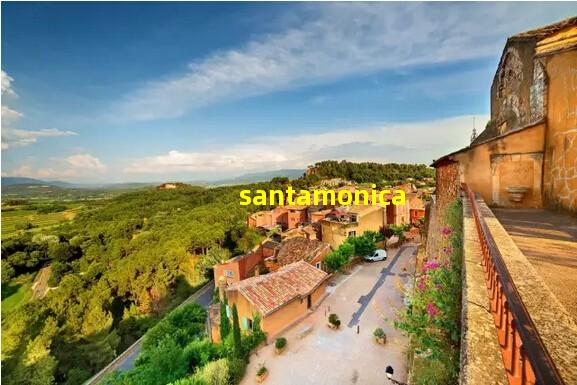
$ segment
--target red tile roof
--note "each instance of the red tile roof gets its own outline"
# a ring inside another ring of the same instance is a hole
[[[262,316],[267,316],[295,299],[300,298],[309,294],[313,291],[324,281],[328,278],[328,274],[303,261],[299,261],[286,266],[275,272],[268,274],[250,278],[244,280],[233,284],[228,287],[227,291],[237,290],[260,312]]]
[[[285,265],[302,260],[310,263],[318,256],[324,253],[327,254],[330,250],[330,245],[317,240],[312,240],[302,237],[294,237],[283,240],[279,248],[276,258],[278,265]]]

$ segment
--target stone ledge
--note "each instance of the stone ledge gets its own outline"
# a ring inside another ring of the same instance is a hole
[[[525,305],[545,346],[552,358],[561,376],[566,384],[577,385],[577,325],[555,295],[550,291],[533,266],[520,250],[495,216],[482,199],[477,199],[480,210],[497,245],[513,281]]]
[[[489,303],[481,261],[480,244],[468,199],[463,199],[463,226],[464,246],[462,316],[461,359],[461,368],[459,384],[464,385],[504,385],[508,383],[503,363],[501,351],[493,318],[489,310]]]

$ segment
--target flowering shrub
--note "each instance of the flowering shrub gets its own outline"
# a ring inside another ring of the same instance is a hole
[[[414,371],[414,384],[441,385],[457,382],[459,362],[461,296],[462,236],[462,207],[460,201],[455,201],[447,210],[445,217],[445,225],[441,230],[445,245],[442,255],[424,263],[421,273],[416,279],[416,289],[410,296],[410,307],[406,312],[400,315],[399,321],[395,322],[395,326],[411,337],[411,348],[415,354],[426,357],[426,361],[435,366],[436,370],[419,372],[416,367]]]

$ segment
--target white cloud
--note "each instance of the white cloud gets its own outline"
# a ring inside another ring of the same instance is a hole
[[[2,95],[7,95],[16,96],[16,95],[12,87],[13,78],[8,75],[5,71],[1,70],[1,91]]]
[[[167,153],[133,160],[125,169],[125,173],[156,174],[166,174],[183,172],[202,173],[242,172],[286,168],[304,167],[317,161],[328,159],[345,159],[353,161],[400,162],[420,162],[427,163],[449,151],[462,147],[469,139],[474,116],[460,116],[447,119],[427,122],[393,123],[329,132],[291,136],[269,136],[255,138],[248,142],[211,150],[191,152],[172,150]],[[476,116],[476,122],[488,121],[488,116]]]
[[[561,15],[567,15],[568,6],[562,5],[517,4],[497,3],[486,4],[366,3],[323,3],[304,7],[309,14],[301,19],[309,20],[299,27],[255,38],[242,47],[219,52],[190,64],[188,72],[150,83],[126,97],[120,108],[120,115],[139,120],[177,117],[194,108],[226,99],[239,98],[328,81],[333,79],[380,70],[427,64],[458,61],[498,55],[506,37],[511,34],[542,23],[554,21]],[[524,17],[515,17],[521,11]]]
[[[4,105],[2,105],[1,108],[1,116],[3,124],[9,124],[14,122],[19,119],[24,115],[19,112],[14,110]]]
[[[57,137],[77,135],[74,131],[65,131],[54,128],[49,128],[37,130],[28,130],[16,128],[12,125],[24,116],[23,114],[3,104],[1,105],[1,127],[2,131],[1,136],[1,149],[6,150],[17,147],[21,147],[36,143],[38,138],[47,137]],[[6,72],[1,70],[2,95],[16,95],[12,87],[13,78],[9,76]]]
[[[51,179],[62,178],[87,179],[102,175],[106,171],[107,167],[96,157],[85,153],[72,155],[64,158],[51,159],[51,165],[44,167],[35,168],[28,164],[24,164],[15,169],[2,173],[3,176],[21,176],[43,178]]]
[[[97,158],[89,154],[79,154],[70,156],[65,159],[66,161],[73,169],[89,171],[89,172],[93,171],[101,173],[106,170],[106,166]]]
[[[6,150],[10,148],[26,146],[37,142],[39,138],[46,137],[57,137],[78,135],[72,131],[64,131],[54,128],[35,130],[26,130],[2,126],[2,149]]]

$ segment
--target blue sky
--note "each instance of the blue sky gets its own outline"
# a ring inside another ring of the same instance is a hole
[[[474,120],[479,131],[488,119],[490,85],[507,36],[577,14],[577,3],[111,3],[2,3],[2,174],[74,181],[146,181],[214,179],[256,171],[303,167],[318,160],[337,159],[427,163],[445,153],[467,144]]]

